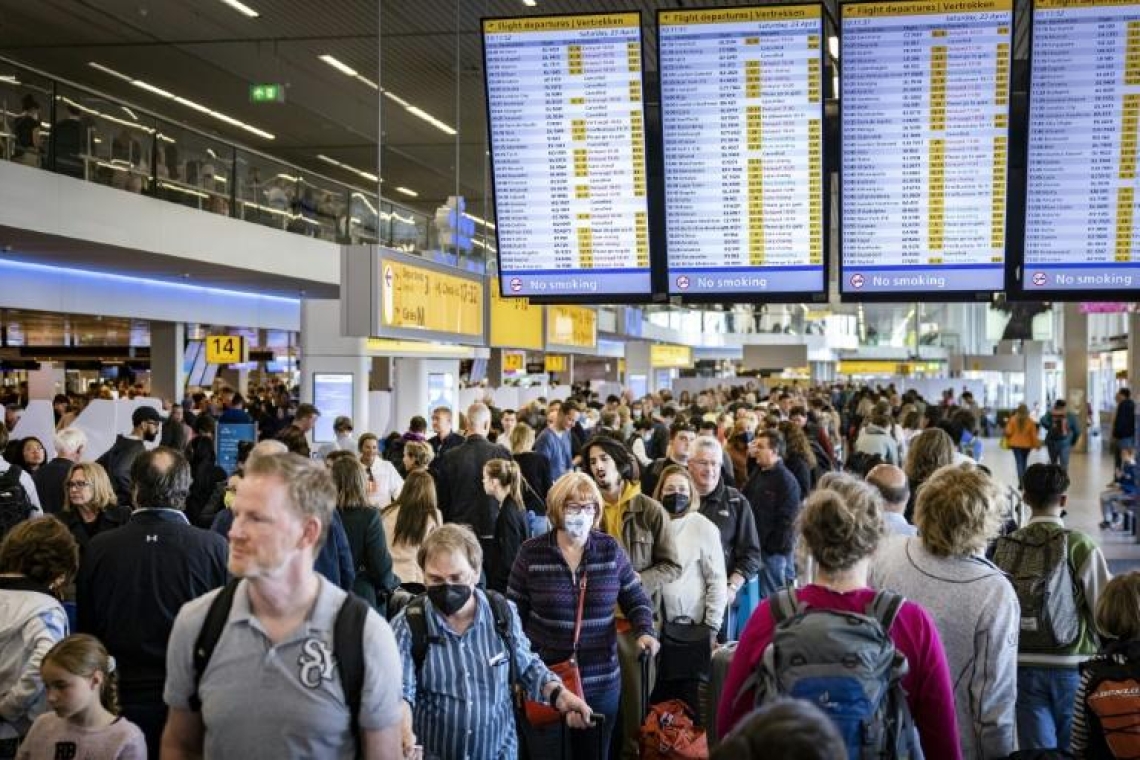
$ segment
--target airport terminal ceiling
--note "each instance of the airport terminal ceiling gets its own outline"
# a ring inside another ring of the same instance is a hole
[[[225,137],[357,186],[375,187],[378,98],[384,110],[383,194],[395,200],[431,213],[451,195],[464,195],[470,212],[490,217],[490,185],[479,21],[484,17],[636,10],[642,13],[647,49],[655,46],[653,18],[658,9],[744,5],[740,2],[678,0],[614,2],[599,0],[383,0],[379,15],[384,35],[377,46],[377,3],[364,0],[246,0],[243,5],[258,16],[252,19],[225,0],[41,0],[33,3],[8,3],[0,20],[0,55]],[[273,140],[213,118],[156,92],[154,88],[223,113],[271,136]],[[251,104],[250,84],[284,84],[284,103]],[[375,86],[378,81],[388,97],[381,98]],[[1025,43],[1015,40],[1015,58]]]

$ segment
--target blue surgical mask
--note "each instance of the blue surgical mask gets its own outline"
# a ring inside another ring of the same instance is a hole
[[[580,539],[588,535],[593,523],[593,514],[587,513],[581,513],[577,514],[568,514],[564,516],[563,525],[565,531],[571,536],[577,539]]]

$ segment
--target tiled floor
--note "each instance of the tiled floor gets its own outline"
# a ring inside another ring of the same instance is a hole
[[[1072,483],[1068,499],[1066,523],[1070,527],[1087,533],[1099,541],[1114,574],[1132,569],[1140,569],[1140,547],[1131,536],[1124,533],[1099,530],[1098,525],[1100,521],[1099,494],[1113,478],[1112,459],[1105,446],[1101,453],[1072,453],[1069,472]],[[999,479],[1016,484],[1016,472],[1012,453],[1000,449],[997,439],[986,440],[983,462]],[[1043,448],[1033,455],[1030,462],[1047,461],[1047,456]]]

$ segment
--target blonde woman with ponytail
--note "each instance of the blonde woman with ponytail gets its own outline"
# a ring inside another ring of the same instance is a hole
[[[520,548],[527,535],[527,524],[522,489],[522,478],[518,463],[508,459],[492,459],[485,464],[483,470],[483,487],[485,492],[496,504],[497,516],[493,518],[493,534],[489,537],[480,537],[484,546],[484,565],[487,588],[506,594],[511,569]]]
[[[93,760],[145,760],[147,753],[144,736],[138,727],[118,714],[118,677],[113,659],[99,640],[92,636],[80,634],[67,637],[55,645],[43,658],[40,668],[50,710],[38,717],[18,750],[17,760],[57,760],[57,747],[68,746],[72,757]]]
[[[799,518],[800,537],[814,561],[816,572],[812,583],[795,591],[797,602],[805,607],[865,614],[876,593],[868,584],[869,564],[885,534],[882,499],[877,490],[851,475],[831,475],[805,502]],[[888,633],[898,652],[907,657],[908,671],[901,681],[919,734],[923,756],[928,760],[957,760],[963,756],[954,738],[958,733],[950,675],[937,628],[931,616],[916,603],[904,601]],[[753,708],[755,695],[752,690],[742,691],[746,680],[755,671],[767,647],[773,640],[775,625],[769,599],[756,608],[742,634],[726,679],[717,719],[719,736],[726,736]]]

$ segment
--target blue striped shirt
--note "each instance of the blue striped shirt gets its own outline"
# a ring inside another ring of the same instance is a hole
[[[403,696],[413,708],[413,724],[418,743],[424,747],[425,760],[515,760],[518,750],[510,688],[506,646],[495,627],[492,609],[483,592],[476,589],[477,609],[472,625],[461,635],[451,630],[443,617],[435,611],[430,601],[425,599],[425,615],[429,645],[418,683],[412,654],[412,635],[403,612],[392,624],[403,663]],[[539,700],[542,686],[557,678],[531,650],[516,611],[511,603],[511,627],[516,646],[516,662],[520,680],[531,698]]]

